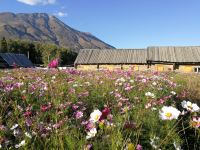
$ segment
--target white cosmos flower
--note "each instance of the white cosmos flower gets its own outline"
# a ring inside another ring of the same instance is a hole
[[[150,138],[150,142],[151,146],[155,149],[157,149],[158,146],[157,145],[159,141],[157,141],[161,138],[157,137],[154,136],[153,138]]]
[[[73,84],[73,87],[78,87],[78,84]]]
[[[155,82],[153,82],[152,85],[156,86],[158,84]]]
[[[125,82],[126,81],[122,76],[121,78],[117,80],[117,82],[122,81],[120,82]]]
[[[175,149],[178,150],[182,150],[180,144],[179,144],[175,142],[173,144]]]
[[[128,82],[133,83],[134,83],[134,79],[133,81],[132,79]]]
[[[14,125],[9,129],[13,130],[15,129],[20,125],[16,124]]]
[[[19,135],[20,131],[19,129],[14,129],[13,134],[15,137]]]
[[[160,112],[159,111],[160,115],[160,118],[163,120],[168,120],[177,119],[179,117],[180,113],[181,112],[177,109],[171,106],[167,107],[169,106],[163,106]]]
[[[141,82],[146,83],[147,81],[147,79],[142,79]]]
[[[97,132],[96,128],[93,128],[88,132],[87,133],[86,139],[91,139],[89,138],[95,137],[95,136]]]
[[[26,132],[25,133],[25,134],[27,137],[31,139],[32,137],[30,133]]]
[[[18,144],[15,145],[15,148],[18,148],[25,145],[25,140],[22,141]]]
[[[101,111],[100,111],[97,109],[93,111],[90,115],[90,121],[94,122],[93,123],[97,122],[100,118],[102,114]]]
[[[187,101],[183,100],[185,101],[181,102],[182,107],[188,110],[189,111],[193,112],[197,112],[200,111],[200,109],[197,104],[193,103],[189,102],[191,101]]]
[[[176,92],[172,91],[170,92],[172,95],[176,95]]]
[[[155,98],[155,95],[154,94],[150,92],[146,92],[145,95],[145,96],[153,98]]]
[[[156,107],[152,107],[151,110],[154,111],[158,109]]]
[[[89,86],[92,84],[90,82],[86,82],[83,84],[87,84],[85,85]]]
[[[117,85],[122,86],[123,84],[121,82]]]

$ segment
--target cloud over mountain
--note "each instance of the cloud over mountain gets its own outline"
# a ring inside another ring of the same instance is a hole
[[[67,17],[68,14],[64,12],[61,11],[56,13],[53,15],[60,17]]]
[[[29,5],[33,5],[31,6],[42,4],[42,5],[53,4],[57,1],[55,0],[18,0],[16,1]]]

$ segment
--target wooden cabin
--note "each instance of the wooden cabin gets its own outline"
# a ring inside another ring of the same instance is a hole
[[[183,47],[179,46],[165,46],[163,47],[148,47],[147,50],[147,62],[151,70],[162,71],[166,71],[173,70],[179,72],[200,72],[200,47],[196,46],[187,46]]]
[[[110,70],[119,69],[125,69],[123,70],[131,69],[135,71],[143,71],[147,70],[158,71],[166,71],[189,72],[200,72],[200,46],[187,46],[183,47],[179,46],[164,46],[160,47],[149,47],[146,49],[81,49],[75,61],[75,67],[80,70],[97,70],[106,69]]]
[[[109,70],[120,69],[126,69],[124,70],[132,69],[136,71],[142,71],[147,69],[146,59],[147,51],[144,49],[81,49],[75,61],[75,67],[80,70],[101,70],[105,69]]]

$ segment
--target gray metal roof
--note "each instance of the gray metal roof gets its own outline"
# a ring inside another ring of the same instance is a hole
[[[80,50],[78,55],[75,61],[75,64],[142,64],[146,63],[147,53],[148,52],[144,49],[84,49]]]
[[[148,47],[147,50],[148,57],[147,59],[151,61],[171,62],[186,62],[184,63],[192,62],[190,63],[200,62],[200,46],[164,46],[162,47]]]
[[[148,61],[157,62],[163,62],[176,63],[174,62],[181,63],[200,63],[200,46],[163,46],[159,47],[155,46],[156,47],[148,47],[146,51],[146,49],[84,49],[80,50],[80,51],[76,59],[75,64],[143,64],[147,63],[147,59]]]
[[[13,66],[15,63],[17,66],[24,67],[33,67],[33,65],[31,61],[23,54],[6,53],[0,53],[0,57],[2,57],[2,58],[9,66]]]

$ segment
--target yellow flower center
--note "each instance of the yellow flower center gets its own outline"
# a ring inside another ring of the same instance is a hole
[[[164,115],[169,118],[172,116],[172,115],[173,114],[169,112]]]
[[[189,110],[190,109],[193,109],[192,105],[188,105]]]
[[[95,117],[95,120],[98,120],[99,118],[99,116],[97,114]]]

